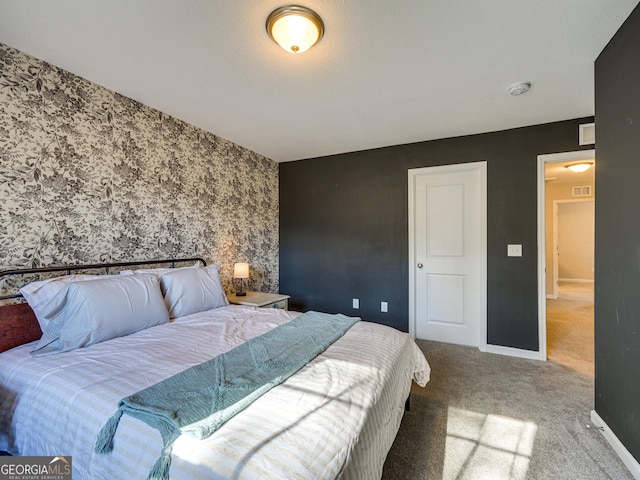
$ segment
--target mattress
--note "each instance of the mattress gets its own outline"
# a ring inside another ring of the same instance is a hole
[[[208,439],[198,440],[183,434],[174,444],[170,472],[171,479],[256,479],[275,478],[298,479],[380,479],[384,460],[398,431],[412,379],[423,387],[429,379],[430,368],[421,351],[408,335],[386,326],[360,321],[341,338],[285,382],[272,389],[230,420]],[[69,455],[73,457],[74,479],[94,479],[145,478],[163,448],[160,433],[144,423],[126,415],[122,418],[114,439],[114,451],[108,454],[97,454],[92,451],[99,430],[115,412],[120,399],[211,358],[294,318],[298,313],[275,309],[261,309],[239,306],[227,306],[177,319],[173,322],[70,352],[38,358],[29,355],[35,343],[24,345],[0,354],[0,449],[19,455]]]

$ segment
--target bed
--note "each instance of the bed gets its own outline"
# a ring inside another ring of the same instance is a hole
[[[146,478],[164,445],[159,432],[140,420],[124,414],[113,439],[113,451],[107,454],[95,453],[94,446],[98,435],[123,398],[209,360],[300,316],[298,312],[224,304],[213,308],[184,315],[182,311],[169,321],[68,351],[31,355],[45,339],[31,309],[25,304],[0,307],[0,329],[6,351],[0,354],[0,449],[16,455],[72,455],[74,479]],[[413,379],[423,387],[429,380],[430,367],[418,347],[407,334],[382,325],[359,321],[323,352],[230,419],[208,438],[197,439],[185,434],[176,439],[171,452],[170,478],[175,479],[256,479],[275,478],[298,479],[380,479],[384,461],[398,430]],[[162,290],[166,302],[170,294]],[[154,276],[150,272],[139,277]]]

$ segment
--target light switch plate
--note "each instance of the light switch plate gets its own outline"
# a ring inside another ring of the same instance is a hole
[[[522,257],[522,245],[520,244],[508,244],[507,247],[507,256],[512,257]]]
[[[381,302],[381,312],[385,313],[388,312],[388,302]]]
[[[352,302],[353,309],[359,309],[359,299],[354,298]]]

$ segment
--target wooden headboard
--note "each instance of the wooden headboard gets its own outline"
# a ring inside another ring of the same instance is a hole
[[[22,302],[22,304],[8,305],[0,307],[0,353],[15,347],[38,339],[43,335],[32,308],[27,304]]]
[[[32,308],[26,303],[0,306],[0,353],[20,345],[28,343],[38,339],[42,336],[42,332]],[[178,264],[194,262],[201,262],[205,267],[206,261],[201,258],[196,257],[192,258],[128,262],[51,267],[27,269],[21,269],[0,271],[0,278],[38,274],[43,274],[59,272],[68,275],[73,271],[102,270],[106,273],[112,268],[158,265],[169,265],[174,268]],[[20,298],[20,294],[0,297],[0,300]]]

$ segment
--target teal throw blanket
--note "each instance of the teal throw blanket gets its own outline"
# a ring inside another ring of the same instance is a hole
[[[169,479],[171,445],[183,433],[189,433],[199,439],[207,438],[231,418],[273,387],[281,383],[326,349],[360,319],[339,314],[333,315],[311,311],[242,344],[208,361],[190,368],[121,400],[116,413],[99,432],[95,448],[96,453],[107,453],[112,451],[115,432],[122,414],[126,413],[146,423],[161,433],[164,445],[161,455],[154,465],[148,479]]]

